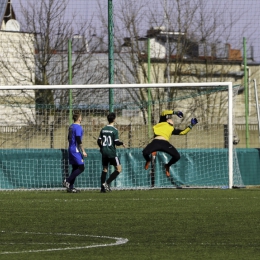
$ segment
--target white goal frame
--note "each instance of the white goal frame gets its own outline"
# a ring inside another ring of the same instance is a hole
[[[228,164],[229,186],[228,184],[229,189],[233,189],[233,86],[232,82],[209,82],[207,83],[162,83],[140,84],[113,84],[87,85],[36,85],[4,86],[0,86],[0,90],[30,90],[61,89],[73,89],[74,86],[78,89],[86,89],[89,85],[89,88],[96,89],[109,89],[132,88],[149,88],[172,87],[188,87],[186,86],[193,87],[221,87],[226,86],[228,89]]]

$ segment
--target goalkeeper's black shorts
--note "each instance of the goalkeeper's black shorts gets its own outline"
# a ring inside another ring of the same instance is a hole
[[[150,154],[153,152],[158,152],[156,151],[164,152],[168,154],[172,157],[168,164],[169,166],[175,163],[180,159],[180,155],[176,148],[167,141],[165,140],[155,139],[145,147],[143,151],[143,155],[146,161],[150,161]]]

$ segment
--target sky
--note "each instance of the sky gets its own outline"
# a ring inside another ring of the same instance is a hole
[[[243,36],[246,39],[248,50],[246,55],[250,56],[249,46],[253,46],[254,52],[254,59],[260,63],[260,7],[259,0],[195,0],[198,1],[205,1],[206,5],[204,12],[206,13],[209,20],[211,19],[210,14],[221,10],[221,21],[227,25],[232,21],[236,23],[231,29],[227,28],[230,37],[228,40],[234,49],[238,49],[243,50]],[[108,0],[69,0],[68,9],[66,13],[68,17],[73,13],[78,15],[78,23],[85,19],[92,22],[97,27],[97,33],[107,30],[101,24],[99,18],[101,13],[98,11],[98,2],[99,2],[105,15],[107,15],[107,6]],[[150,0],[145,8],[145,12],[149,13],[151,9],[156,10],[158,16],[163,17],[164,13],[164,7],[167,7],[168,11],[176,2],[176,0]],[[19,10],[20,2],[26,5],[30,1],[39,1],[37,0],[12,0],[13,5],[16,13],[19,15]],[[118,9],[119,4],[123,4],[127,10],[129,2],[129,0],[113,0],[114,12]],[[182,4],[189,2],[194,4],[194,0],[181,0]],[[145,28],[146,17],[144,12],[144,16],[142,20]],[[121,13],[114,13],[115,19]],[[136,5],[141,2],[139,0],[135,0]]]

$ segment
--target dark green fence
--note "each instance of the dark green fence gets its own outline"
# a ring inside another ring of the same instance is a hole
[[[58,189],[62,187],[61,184],[64,177],[69,174],[70,168],[68,164],[68,157],[67,150],[63,149],[31,149],[26,151],[18,149],[14,150],[11,149],[1,150],[0,161],[0,189]],[[157,153],[155,172],[155,187],[172,187],[172,180],[181,185],[199,187],[219,187],[228,185],[228,172],[227,149],[187,149],[180,149],[181,160],[171,167],[171,178],[167,178],[164,172],[163,164],[169,160],[168,156],[163,153]],[[113,186],[120,189],[129,188],[149,188],[151,184],[150,170],[143,170],[144,162],[141,149],[118,149],[119,158],[120,158],[123,170],[114,183]],[[237,149],[237,156],[242,180],[244,185],[260,185],[260,158],[259,149]],[[87,150],[89,156],[85,160],[85,171],[78,177],[76,185],[80,188],[93,189],[98,189],[100,186],[100,176],[102,168],[101,163],[101,155],[97,149]],[[236,172],[234,177],[235,181],[239,181],[240,175]]]

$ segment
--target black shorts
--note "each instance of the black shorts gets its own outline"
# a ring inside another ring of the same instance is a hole
[[[117,157],[112,158],[102,157],[102,165],[105,167],[109,166],[107,165],[109,164],[115,166],[121,165],[119,158]]]

